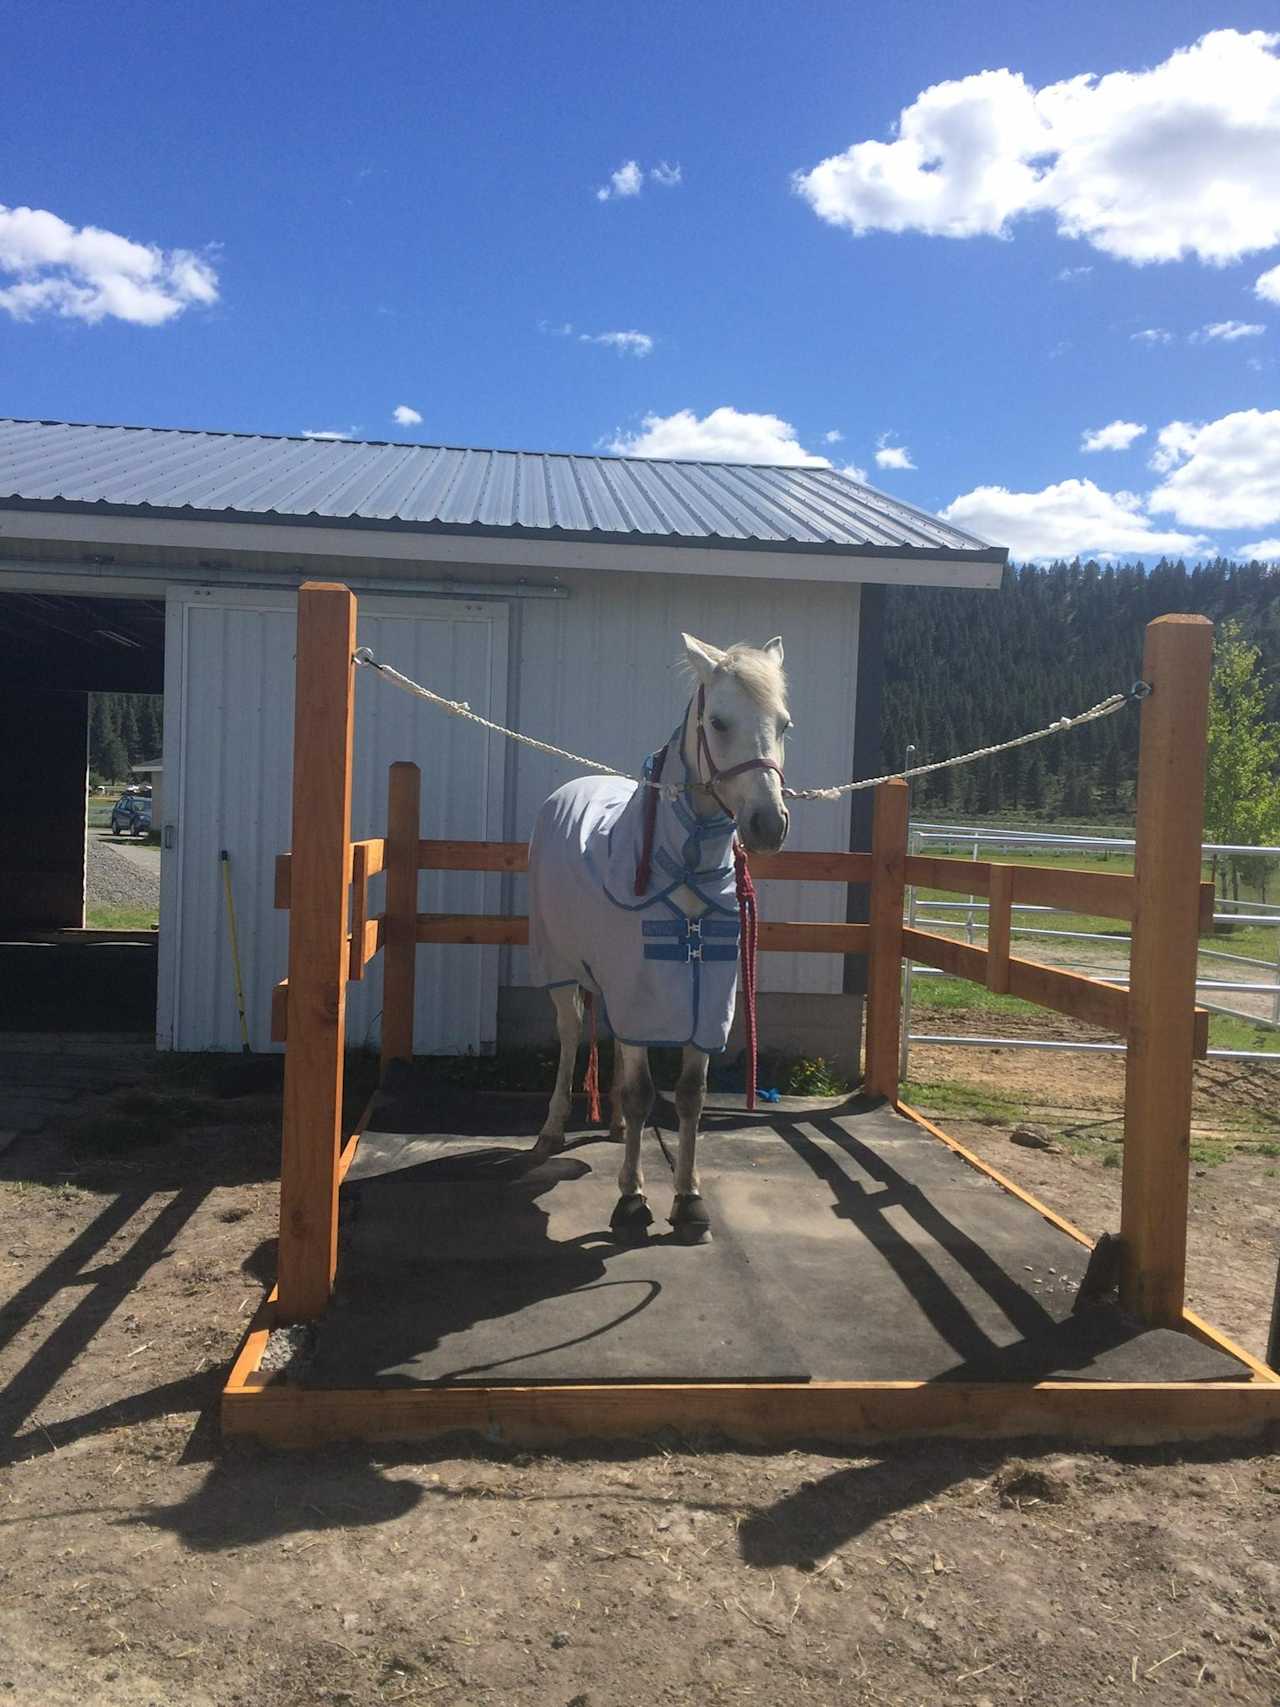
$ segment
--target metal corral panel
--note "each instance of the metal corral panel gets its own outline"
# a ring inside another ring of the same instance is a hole
[[[402,526],[428,532],[752,546],[795,546],[847,552],[897,552],[1002,562],[1006,553],[934,516],[826,467],[765,466],[327,440],[0,419],[0,505],[69,505],[226,519],[303,518],[355,525]]]
[[[239,1047],[235,994],[219,863],[220,849],[230,852],[252,1046],[268,1048],[270,991],[287,969],[287,915],[273,908],[273,858],[290,844],[293,698],[296,601],[286,593],[181,589],[170,592],[166,650],[166,837],[175,843],[164,852],[158,1033],[160,1046],[186,1050]],[[387,768],[396,759],[414,759],[424,767],[423,815],[432,835],[463,839],[499,839],[502,830],[502,755],[487,738],[453,720],[425,714],[420,703],[358,673],[352,834],[361,837],[385,832]],[[449,690],[500,721],[505,717],[508,615],[504,604],[363,598],[358,638],[420,680],[449,683]],[[497,961],[494,951],[433,946],[420,948],[416,1048],[421,1052],[479,1050],[496,1036]],[[423,874],[423,909],[497,911],[500,880],[478,874]],[[363,982],[348,987],[348,1038],[353,1045],[377,1045],[382,961],[377,957]],[[371,911],[381,911],[384,878],[371,883]]]
[[[512,694],[512,712],[520,728],[614,767],[636,772],[648,752],[661,745],[679,721],[691,691],[679,666],[682,630],[721,647],[742,639],[759,646],[776,634],[783,637],[795,731],[785,758],[789,781],[803,785],[841,782],[851,777],[858,640],[859,587],[727,581],[718,578],[574,574],[567,601],[523,603],[512,609],[512,655],[519,660],[518,687]],[[527,838],[538,808],[551,791],[583,770],[522,748],[513,761],[507,808],[508,839]],[[761,917],[803,921],[845,918],[845,889],[836,885],[771,882],[761,884]],[[837,957],[772,953],[761,957],[761,990],[837,993],[842,989],[842,963]],[[850,801],[793,803],[791,846],[817,852],[848,849],[850,830]],[[527,955],[513,949],[508,983],[527,984]],[[526,880],[508,879],[512,911],[527,912]]]

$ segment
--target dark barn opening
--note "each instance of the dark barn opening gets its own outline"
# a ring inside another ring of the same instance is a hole
[[[163,693],[165,608],[162,600],[73,596],[40,592],[1,591],[0,642],[7,662],[0,685],[0,737],[3,741],[5,824],[0,841],[0,1022],[7,1031],[97,1031],[154,1033],[157,945],[155,931],[107,931],[86,929],[87,798],[90,695],[104,693]]]

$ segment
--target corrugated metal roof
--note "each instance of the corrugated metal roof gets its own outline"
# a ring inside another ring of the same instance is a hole
[[[903,552],[1002,561],[1005,553],[941,520],[829,468],[692,462],[0,419],[0,506],[97,506],[112,512],[138,510],[220,519],[261,518],[408,528],[416,531],[777,547],[856,553]]]

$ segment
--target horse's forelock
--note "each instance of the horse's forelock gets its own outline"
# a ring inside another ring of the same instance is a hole
[[[771,654],[743,643],[737,643],[726,650],[724,658],[717,671],[729,675],[756,704],[766,710],[780,709],[785,702],[787,684],[784,669]]]

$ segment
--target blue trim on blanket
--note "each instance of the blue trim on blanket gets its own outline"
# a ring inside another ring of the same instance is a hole
[[[703,945],[697,954],[690,943],[647,944],[642,957],[647,960],[680,962],[685,963],[737,961],[738,955],[738,945]]]
[[[641,921],[642,936],[674,936],[695,934],[738,937],[739,927],[736,918],[701,917],[695,918],[683,916]]]

